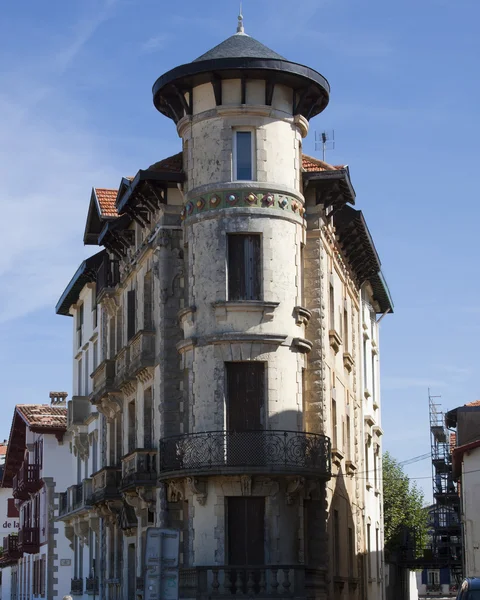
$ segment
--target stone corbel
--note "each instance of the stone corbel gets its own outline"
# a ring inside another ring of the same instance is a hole
[[[74,534],[78,537],[82,546],[88,545],[89,537],[89,525],[87,521],[82,518],[76,519],[73,523]]]
[[[116,416],[122,412],[122,399],[120,394],[108,393],[103,398],[98,406],[99,411],[106,416],[108,420],[113,420]]]
[[[100,533],[100,522],[98,517],[99,516],[90,514],[88,518],[88,524],[89,528],[93,530],[97,535]]]
[[[72,551],[74,548],[74,539],[75,533],[73,525],[68,525],[66,524],[64,529],[64,533],[66,537],[69,541],[69,545]]]
[[[135,381],[123,380],[120,385],[122,390],[126,396],[130,396],[134,394],[136,390],[136,388]]]
[[[114,295],[106,294],[102,300],[102,303],[106,310],[109,317],[113,317],[115,316],[117,311],[118,305],[117,301]]]
[[[88,433],[78,433],[78,432],[74,434],[74,447],[76,451],[84,461],[89,456],[89,452]]]
[[[167,502],[171,502],[174,503],[178,502],[184,498],[184,490],[183,486],[180,482],[174,481],[170,481],[167,485]]]
[[[251,496],[252,494],[252,477],[248,475],[243,475],[240,477],[241,491],[242,496]]]
[[[136,518],[141,519],[141,513],[145,508],[144,504],[139,496],[135,493],[131,493],[129,494],[125,494],[124,497],[125,502],[134,509]]]
[[[301,477],[296,478],[292,479],[287,482],[286,495],[286,501],[287,505],[292,505],[296,502],[297,497],[301,495],[305,487],[305,479]]]
[[[138,496],[141,500],[146,508],[151,512],[155,512],[156,502],[156,492],[150,488],[138,487],[136,491]]]
[[[196,498],[200,506],[204,506],[206,504],[207,496],[207,486],[206,482],[193,477],[189,477],[186,479],[186,483],[191,493],[196,496]]]

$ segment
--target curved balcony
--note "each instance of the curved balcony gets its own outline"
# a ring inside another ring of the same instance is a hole
[[[294,474],[329,479],[331,475],[331,446],[329,437],[319,434],[303,432],[271,430],[237,432],[229,431],[215,431],[203,433],[196,433],[166,438],[160,441],[160,479],[184,476],[190,474],[200,475],[245,473],[246,469],[250,473],[273,473]]]

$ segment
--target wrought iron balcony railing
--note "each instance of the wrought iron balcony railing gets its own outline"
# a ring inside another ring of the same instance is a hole
[[[260,598],[286,598],[305,597],[306,588],[305,583],[307,574],[304,566],[280,565],[244,566],[230,566],[198,567],[180,570],[179,593],[180,598],[213,598],[224,599],[241,596]]]
[[[247,470],[254,472],[273,472],[309,475],[328,479],[331,475],[331,448],[330,439],[324,435],[304,432],[268,430],[238,432],[228,431],[218,431],[188,434],[166,438],[160,441],[160,478],[172,477],[175,473],[183,476],[187,472],[198,474],[215,472],[222,473],[234,473]]]
[[[122,478],[120,486],[122,490],[137,486],[155,486],[157,479],[157,450],[136,449],[122,459]]]
[[[18,537],[18,547],[20,551],[29,554],[35,554],[39,552],[40,544],[39,526],[29,527],[25,527],[25,526],[20,529]]]
[[[1,560],[4,563],[11,561],[14,561],[22,557],[22,553],[19,548],[18,541],[18,534],[10,534],[3,538],[3,544]]]
[[[30,493],[33,493],[39,490],[42,484],[40,477],[40,466],[37,464],[29,464],[25,460],[19,470],[18,475],[13,476],[13,497],[19,499],[25,500],[29,498]]]

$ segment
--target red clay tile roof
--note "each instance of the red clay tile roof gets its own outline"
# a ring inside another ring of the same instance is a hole
[[[183,171],[183,156],[182,152],[181,152],[155,163],[148,168],[148,170],[161,171],[180,173]]]
[[[456,433],[450,433],[449,443],[450,447],[450,453],[452,453],[456,446]]]
[[[8,446],[7,444],[2,444],[4,443],[0,444],[0,456],[6,455]]]
[[[30,428],[47,430],[52,429],[66,429],[67,423],[67,408],[54,406],[46,404],[42,405],[34,404],[20,404],[15,407]]]
[[[101,213],[100,217],[117,217],[118,215],[115,204],[115,202],[117,195],[117,190],[111,189],[99,188],[95,188],[95,193],[97,198]]]
[[[472,407],[480,406],[480,400],[476,400],[469,403],[465,404],[465,406]]]
[[[338,170],[344,168],[344,166],[334,166],[327,163],[319,159],[302,154],[302,166],[303,170],[308,172],[317,171],[325,171]]]

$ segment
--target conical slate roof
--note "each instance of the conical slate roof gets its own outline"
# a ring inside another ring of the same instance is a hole
[[[198,62],[206,60],[212,60],[228,58],[252,58],[267,59],[286,60],[286,59],[263,44],[248,35],[244,33],[238,33],[228,38],[192,62]]]

